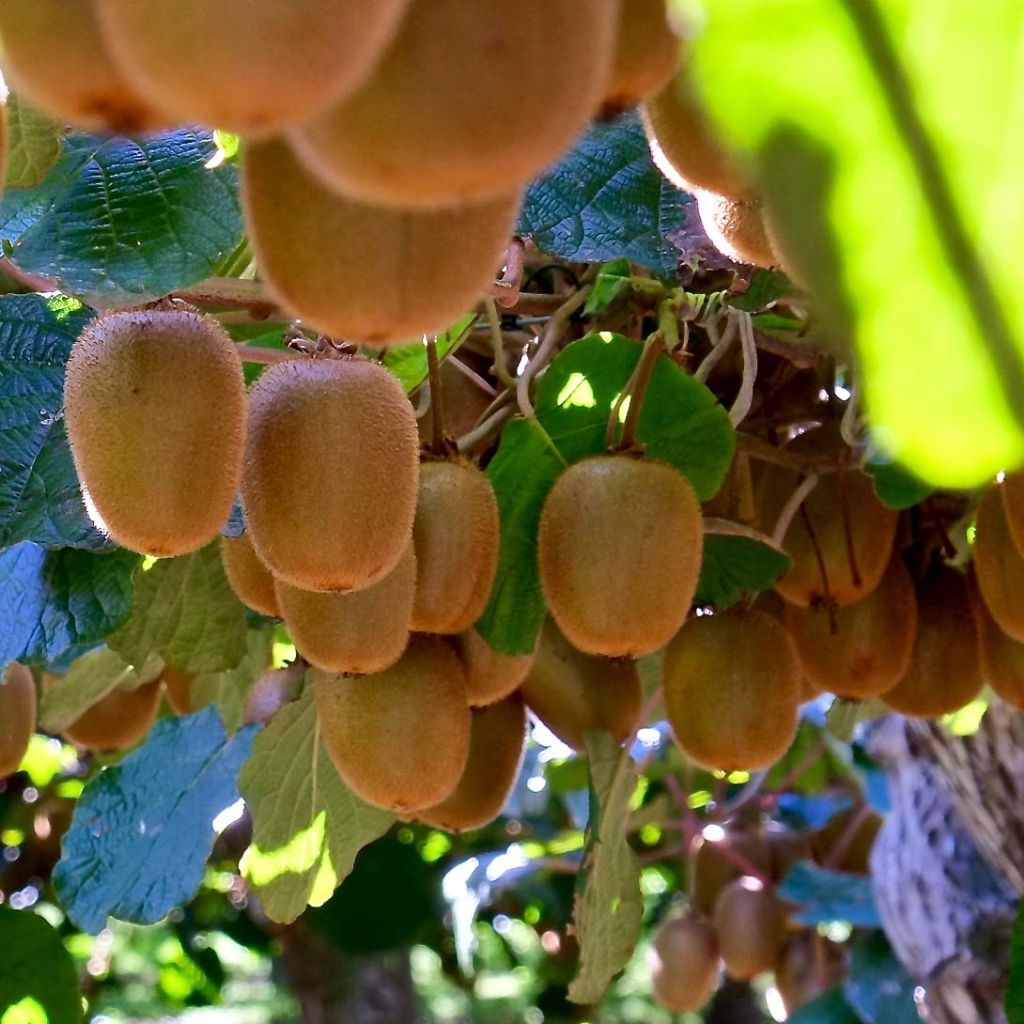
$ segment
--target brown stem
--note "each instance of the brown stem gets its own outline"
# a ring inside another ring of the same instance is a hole
[[[823,860],[822,867],[834,870],[849,850],[860,829],[871,813],[870,807],[866,804],[862,804],[849,820]]]
[[[838,628],[835,605],[831,595],[826,564],[814,529],[804,504],[801,504],[799,512],[803,524],[808,534],[814,552],[820,575],[824,597],[824,601],[829,619],[830,633],[835,634]]]
[[[289,361],[303,357],[298,353],[288,350],[253,347],[238,345],[236,349],[241,360],[249,363],[269,365]]]
[[[839,471],[839,463],[834,457],[803,454],[775,446],[766,441],[751,434],[738,431],[736,433],[737,448],[754,459],[787,468],[799,473],[822,475]]]
[[[507,388],[514,390],[517,382],[508,369],[503,335],[500,320],[495,302],[492,298],[486,298],[483,303],[488,323],[490,340],[493,354],[495,374],[500,382]]]
[[[855,551],[853,533],[849,506],[848,483],[845,468],[840,468],[837,479],[839,491],[842,520],[847,557],[852,579],[854,586],[859,588],[862,582]]]
[[[39,275],[35,275],[20,269],[9,258],[0,258],[0,271],[20,284],[35,292],[51,292],[60,291],[58,284],[53,280]]]
[[[631,386],[629,405],[619,445],[621,450],[626,451],[636,446],[636,433],[641,411],[646,394],[657,360],[664,350],[664,342],[661,333],[657,332],[647,340]]]
[[[437,455],[445,455],[442,385],[435,338],[425,338],[427,356],[429,385],[431,401],[431,420],[432,436],[431,451]]]
[[[283,310],[269,294],[262,283],[245,279],[231,278],[210,278],[205,281],[189,288],[172,293],[172,297],[196,305],[247,309],[251,311],[255,319],[266,319],[272,316],[286,316]]]
[[[520,289],[523,277],[525,245],[522,239],[517,236],[511,240],[507,253],[504,271],[501,277],[492,284],[491,294],[496,297],[503,308],[511,308],[518,302]]]

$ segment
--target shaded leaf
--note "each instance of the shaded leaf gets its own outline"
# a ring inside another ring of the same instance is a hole
[[[158,654],[167,665],[176,669],[198,673],[223,671],[236,667],[246,653],[246,621],[244,608],[229,586],[222,565],[217,541],[192,554],[158,561],[148,570],[139,570],[135,577],[135,601],[130,618],[122,628],[108,638],[108,645],[132,665],[144,664],[151,655]]]
[[[608,309],[629,287],[632,276],[632,266],[629,260],[623,258],[610,261],[601,268],[596,277],[591,291],[584,308],[584,315],[598,315]]]
[[[3,951],[0,961],[0,1017],[9,1008],[29,999],[33,1000],[45,1011],[49,1024],[76,1024],[82,1020],[82,1008],[76,967],[59,934],[43,917],[30,911],[17,911],[0,906],[0,947]]]
[[[908,470],[890,461],[871,459],[864,465],[864,470],[873,477],[874,490],[880,501],[888,507],[899,510],[905,509],[917,504],[933,493],[934,488],[918,478]]]
[[[801,908],[792,916],[798,923],[812,925],[837,921],[845,921],[856,927],[874,928],[882,926],[873,895],[870,877],[825,869],[807,861],[800,861],[794,865],[786,875],[778,889],[779,897]]]
[[[264,909],[273,920],[286,923],[295,920],[308,905],[319,906],[328,900],[339,883],[350,873],[359,850],[385,833],[395,820],[393,813],[365,804],[342,783],[321,742],[312,688],[308,682],[300,699],[280,709],[254,744],[253,755],[242,771],[239,787],[253,817],[253,842],[240,863],[244,876],[256,889]]]
[[[722,524],[719,528],[726,532],[705,532],[701,572],[697,589],[696,603],[713,605],[717,610],[722,611],[736,604],[744,592],[754,592],[770,589],[780,577],[792,567],[792,559],[773,544],[770,538],[735,524]]]
[[[78,801],[71,826],[63,841],[63,855],[52,875],[61,903],[77,928],[94,935],[104,927],[109,916],[136,923],[153,923],[190,899],[200,884],[215,838],[212,823],[217,815],[238,800],[238,773],[249,753],[257,726],[247,727],[229,739],[214,709],[210,708],[194,716],[163,719],[156,724],[143,745],[119,763],[91,779]]]
[[[782,792],[776,798],[776,805],[782,819],[794,828],[802,830],[818,830],[823,828],[838,815],[854,806],[852,798],[842,793],[826,793],[818,795],[805,795],[794,792]]]
[[[16,94],[10,94],[7,103],[7,142],[8,146],[4,187],[17,189],[37,186],[44,180],[61,155],[65,130],[61,122],[37,110]]]
[[[627,750],[621,750],[608,733],[591,733],[586,737],[591,770],[591,809],[584,860],[580,874],[574,916],[574,928],[580,948],[580,968],[569,988],[569,1000],[583,1004],[595,1003],[602,997],[610,981],[629,962],[641,931],[643,904],[640,889],[640,865],[626,838],[627,815],[637,780],[636,767]]]
[[[15,660],[37,663],[57,661],[72,648],[98,643],[128,618],[132,601],[132,573],[140,560],[138,555],[124,551],[101,554],[66,549],[49,552],[35,544],[21,543],[0,553],[0,665]]]
[[[918,1024],[920,1018],[914,998],[916,984],[893,953],[883,932],[877,931],[855,942],[851,955],[849,975],[844,985],[846,999],[866,1024]]]
[[[865,1024],[850,1007],[840,988],[836,988],[799,1008],[788,1019],[790,1024]]]
[[[1010,949],[1010,964],[1005,1006],[1008,1024],[1024,1024],[1024,914],[1021,910],[1022,903],[1018,908],[1013,930]]]
[[[229,734],[241,727],[246,697],[254,684],[270,667],[273,636],[272,630],[250,630],[247,636],[245,656],[235,668],[221,672],[200,674],[192,682],[190,693],[193,710],[197,711],[214,704]]]

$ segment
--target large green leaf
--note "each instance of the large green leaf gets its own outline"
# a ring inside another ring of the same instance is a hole
[[[870,877],[822,868],[809,861],[800,861],[789,870],[778,889],[779,897],[799,908],[790,916],[798,923],[809,925],[839,921],[844,921],[854,926],[867,928],[880,927],[881,923],[872,890]]]
[[[757,592],[771,588],[780,577],[792,567],[792,559],[774,545],[767,536],[760,535],[755,531],[738,526],[727,532],[705,532],[702,562],[695,603],[713,605],[717,610],[722,611],[736,604],[744,592]],[[720,524],[717,528],[722,529],[732,524]]]
[[[42,916],[29,911],[17,911],[4,907],[0,907],[0,982],[0,1016],[6,1019],[5,1010],[31,1000],[42,1009],[49,1024],[75,1024],[82,1020],[82,1003],[79,993],[76,967],[59,934]]]
[[[979,17],[967,17],[959,0],[742,0],[728,5],[676,0],[679,8],[696,8],[703,30],[696,45],[695,70],[711,108],[730,138],[750,156],[750,169],[773,210],[776,231],[788,264],[808,285],[835,335],[854,339],[873,433],[893,458],[928,481],[945,486],[970,486],[1024,461],[1024,319],[1015,252],[1024,230],[1024,106],[1020,102],[1020,40],[1024,27],[1024,10],[1017,0],[993,0]]]
[[[916,1024],[920,1020],[914,995],[916,984],[896,957],[883,932],[876,931],[863,937],[853,946],[848,977],[843,986],[846,998],[865,1024]]]
[[[101,296],[107,304],[163,294],[195,283],[211,275],[223,257],[236,247],[242,232],[237,171],[229,161],[213,166],[216,149],[212,134],[202,130],[182,129],[138,140],[77,134],[65,139],[63,156],[37,187],[7,191],[0,209],[0,235],[13,261],[20,269],[52,279],[70,293]]]
[[[610,124],[594,124],[568,156],[532,183],[526,193],[519,221],[519,233],[531,237],[542,250],[564,258],[586,262],[604,262],[621,256],[666,275],[673,275],[681,254],[665,237],[683,224],[683,207],[689,198],[667,183],[655,169],[638,116],[631,114]]]
[[[61,155],[64,135],[64,127],[62,122],[38,111],[13,93],[8,99],[7,110],[8,150],[4,185],[8,188],[27,188],[39,185],[46,177]]]

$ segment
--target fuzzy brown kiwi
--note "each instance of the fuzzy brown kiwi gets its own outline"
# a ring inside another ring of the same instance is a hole
[[[399,382],[380,365],[359,359],[288,361],[268,369],[251,389],[242,491],[249,536],[259,558],[278,580],[309,591],[345,591],[367,586],[393,570],[409,544],[416,502],[419,456],[415,414]]]
[[[658,168],[676,187],[691,193],[703,190],[735,200],[750,198],[750,189],[711,123],[690,74],[683,70],[642,105],[642,117],[654,161]]]
[[[489,288],[506,252],[519,204],[518,190],[478,204],[448,207],[434,211],[406,211],[351,200],[327,189],[301,164],[286,141],[277,138],[247,145],[243,155],[243,197],[251,239],[265,283],[280,302],[321,332],[378,347],[401,343],[443,330],[474,305]]]
[[[463,774],[469,754],[471,715],[466,699],[464,667],[450,645],[444,638],[414,635],[400,661],[383,672],[361,677],[334,677],[316,673],[315,695],[322,736],[331,760],[347,785],[368,803],[406,813],[433,806],[451,796]]]
[[[18,663],[12,663],[5,669],[3,678],[0,682],[0,779],[18,771],[35,730],[37,705],[36,685],[31,672],[27,667]]]
[[[281,616],[276,594],[273,576],[257,555],[247,532],[235,538],[221,537],[221,557],[227,578],[232,590],[242,603],[257,613],[277,618]]]
[[[3,41],[3,69],[10,85],[45,112],[85,128],[131,134],[168,128],[174,122],[143,98],[126,79],[103,38],[93,0],[5,0],[0,5],[0,35]]]
[[[417,575],[417,558],[410,543],[396,567],[383,578],[368,586],[346,593],[317,593],[299,589],[279,581],[276,586],[279,607],[297,649],[302,656],[313,665],[329,673],[363,674],[382,671],[397,662],[408,643]]]
[[[882,818],[873,812],[862,812],[858,810],[843,811],[833,817],[827,825],[811,834],[810,839],[814,858],[820,865],[844,872],[865,875],[870,873],[869,858],[872,847],[883,822]]]
[[[90,517],[119,544],[136,552],[164,557],[192,552],[215,539],[228,516],[239,487],[245,433],[245,388],[240,359],[227,333],[212,319],[187,309],[114,312],[94,320],[74,343],[67,368],[64,391],[65,420],[74,461]]]
[[[166,665],[160,677],[165,689],[168,703],[174,713],[180,716],[191,714],[195,709],[192,701],[191,692],[192,683],[196,677],[195,673],[181,671]]]
[[[505,655],[497,652],[474,627],[459,633],[454,641],[467,673],[467,693],[470,705],[474,707],[486,706],[507,697],[521,685],[534,662],[534,654],[522,655]]]
[[[682,42],[670,22],[666,0],[629,0],[620,7],[610,81],[606,86],[599,116],[603,119],[613,118],[655,94],[666,86],[676,72],[680,59]]]
[[[698,764],[710,768],[729,770],[754,770],[770,767],[788,748],[796,732],[801,691],[801,670],[792,642],[780,623],[757,611],[744,614],[728,613],[690,619],[666,648],[663,670],[664,696],[668,719],[680,748]]]
[[[727,886],[718,899],[714,913],[714,922],[722,958],[728,974],[738,980],[748,980],[763,972],[773,970],[785,937],[785,912],[775,893],[750,876],[744,876]]]
[[[1002,496],[1003,507],[1010,534],[1018,551],[1024,557],[1024,471],[1006,474],[1000,488]]]
[[[383,205],[430,208],[505,194],[516,189],[557,160],[583,130],[599,103],[612,61],[618,0],[549,0],[540,18],[533,0],[506,0],[498,6],[471,0],[414,0],[395,40],[366,82],[352,96],[290,133],[303,160],[334,189],[364,201]],[[509,84],[514,82],[514,100],[510,101]]]
[[[985,491],[977,508],[975,541],[973,547],[973,561],[978,588],[992,616],[1002,631],[1016,640],[1024,643],[1024,603],[1020,598],[1024,591],[1024,557],[1014,544],[999,486],[993,485]]]
[[[737,859],[766,876],[772,875],[773,865],[773,852],[769,844],[757,832],[728,828],[722,840],[715,842],[702,838],[692,861],[693,878],[692,897],[694,907],[703,914],[712,914],[719,895],[729,885],[745,873],[744,868],[737,863]],[[731,859],[722,847],[728,843],[729,850],[737,856]]]
[[[418,496],[413,532],[418,569],[412,628],[416,631],[443,634],[458,633],[470,627],[484,612],[497,571],[499,538],[499,516],[496,496],[489,480],[476,466],[464,459],[426,462],[421,465]]]
[[[605,730],[621,743],[636,730],[643,701],[643,689],[636,663],[627,659],[610,659],[586,654],[576,649],[549,618],[542,629],[532,667],[522,684],[522,693],[529,707],[551,732],[577,751],[585,752],[587,732]]]
[[[1024,711],[1024,644],[1008,635],[1001,630],[977,590],[976,581],[969,575],[969,588],[977,635],[979,660],[982,677],[1005,702]]]
[[[847,973],[842,947],[812,930],[804,930],[788,935],[774,968],[775,984],[788,1014],[793,1015],[801,1007],[823,995],[843,982]]]
[[[146,735],[156,719],[161,699],[161,686],[159,680],[132,690],[116,688],[102,698],[74,722],[64,730],[63,735],[70,741],[88,750],[125,750],[134,746]]]
[[[909,667],[917,629],[917,602],[913,582],[904,564],[898,558],[893,560],[878,586],[866,597],[857,603],[834,610],[831,618],[826,608],[806,608],[786,604],[785,625],[794,643],[805,678],[818,687],[846,698],[865,699],[879,696],[897,684]]]
[[[975,698],[983,684],[978,658],[977,635],[965,577],[953,568],[942,566],[932,571],[921,584],[918,595],[918,631],[909,669],[897,685],[882,696],[884,703],[894,710],[915,717],[930,718],[952,713]]]
[[[558,479],[544,502],[539,526],[538,553],[541,583],[552,615],[570,642],[584,652],[609,657],[635,657],[653,652],[663,646],[682,625],[695,593],[702,558],[703,524],[700,504],[689,482],[668,464],[622,455],[589,457],[569,467]]]
[[[755,609],[769,615],[785,627],[785,609],[789,606],[782,599],[775,590],[765,591],[758,595]],[[802,672],[801,677],[801,703],[805,703],[816,699],[827,691],[818,685]]]
[[[771,244],[764,217],[762,200],[753,197],[735,200],[721,195],[703,190],[696,192],[698,211],[703,228],[717,250],[735,262],[765,267],[777,266],[779,260]]]
[[[473,711],[468,759],[460,781],[451,795],[439,804],[416,813],[417,820],[448,832],[458,832],[484,827],[499,816],[512,790],[521,767],[526,737],[526,710],[521,696],[517,693],[500,701]]]
[[[139,93],[183,123],[199,122],[250,135],[274,131],[307,118],[356,89],[369,74],[393,36],[408,5],[406,0],[358,0],[326,5],[319,0],[220,0],[212,4],[204,0],[93,0],[106,42],[117,64]],[[182,73],[181,54],[188,54],[188,72]]]
[[[717,935],[711,922],[702,915],[689,913],[666,919],[657,927],[648,956],[654,998],[662,1007],[672,1013],[691,1013],[697,1011],[710,999],[717,985],[719,970],[719,948]]]

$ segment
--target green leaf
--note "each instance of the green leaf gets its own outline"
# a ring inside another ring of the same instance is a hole
[[[610,261],[601,268],[597,275],[584,309],[584,314],[590,316],[601,314],[609,308],[629,287],[632,277],[632,266],[629,260],[622,258]]]
[[[862,0],[855,2],[744,0],[730,5],[678,0],[679,7],[698,8],[701,26],[693,65],[710,109],[734,144],[749,154],[752,175],[773,213],[774,232],[794,276],[806,282],[833,336],[855,342],[871,429],[896,460],[930,483],[950,487],[970,487],[1024,461],[1024,333],[1018,269],[1012,257],[1024,229],[1024,107],[1017,102],[1024,12],[1017,0],[997,0],[967,26],[954,3],[929,0]]]
[[[1007,1024],[1024,1024],[1024,914],[1022,910],[1024,903],[1020,903],[1018,907],[1011,940],[1009,975],[1005,1004],[1007,1020]]]
[[[284,923],[294,921],[307,907],[325,904],[341,881],[350,873],[359,850],[385,833],[395,820],[394,814],[364,803],[342,783],[321,742],[312,686],[308,680],[301,698],[279,710],[254,744],[253,755],[241,772],[240,789],[253,817],[253,842],[240,863],[243,874],[259,895],[263,908],[271,919]]]
[[[86,711],[115,688],[133,689],[156,680],[162,670],[164,664],[156,658],[139,671],[106,647],[87,653],[76,659],[65,675],[57,680],[43,695],[39,715],[40,726],[46,732],[59,733],[73,723]]]
[[[407,392],[413,390],[426,379],[428,371],[426,349],[422,341],[418,340],[409,344],[386,349],[383,355],[383,363],[400,381]],[[477,319],[476,314],[466,314],[447,331],[436,336],[437,355],[441,361],[458,348],[466,338]]]
[[[845,998],[866,1024],[918,1024],[920,1019],[914,998],[916,984],[896,957],[882,932],[876,931],[854,943],[851,955],[849,975],[844,985]]]
[[[780,898],[799,907],[799,911],[791,915],[796,922],[808,925],[841,921],[856,927],[873,928],[882,927],[874,898],[870,877],[825,869],[807,861],[800,861],[791,868],[778,888]]]
[[[23,543],[0,553],[0,665],[16,660],[37,663],[57,661],[73,648],[98,643],[128,619],[132,600],[132,574],[139,561],[138,555],[122,550],[103,555],[69,549],[49,552],[35,544]]]
[[[11,94],[7,103],[7,122],[8,146],[5,179],[5,188],[29,188],[39,185],[59,159],[63,148],[64,126],[60,121],[38,111],[17,95]]]
[[[83,1017],[76,967],[59,934],[43,917],[28,910],[19,911],[0,906],[0,947],[3,951],[0,961],[0,1017],[9,1008],[31,999],[43,1009],[50,1024],[78,1024]]]
[[[193,554],[158,561],[147,570],[141,568],[135,575],[135,601],[131,616],[124,626],[108,638],[108,646],[132,665],[143,665],[152,654],[158,654],[166,664],[176,669],[197,673],[224,671],[238,666],[246,652],[246,621],[244,608],[229,586],[222,566],[218,541]]]
[[[196,715],[162,719],[152,729],[144,745],[91,780],[77,802],[71,826],[63,841],[63,854],[52,875],[61,904],[77,927],[95,935],[105,926],[109,915],[138,924],[154,923],[191,898],[199,886],[216,836],[212,826],[215,817],[238,800],[238,773],[251,748],[256,726],[247,727],[229,739],[214,709],[210,708]]]
[[[498,450],[487,471],[497,496],[502,521],[498,576],[488,606],[476,627],[495,649],[506,654],[531,654],[546,611],[537,568],[536,542],[541,510],[548,491],[567,464],[604,451],[606,426],[612,407],[639,361],[642,346],[619,335],[604,332],[572,343],[556,357],[538,386],[535,406],[537,422],[517,420],[505,426]],[[702,501],[712,497],[720,487],[731,463],[735,440],[726,412],[705,386],[662,355],[655,364],[636,432],[649,457],[667,462],[685,475]]]
[[[7,191],[0,209],[0,234],[13,262],[21,269],[56,281],[63,291],[102,297],[104,306],[160,295],[191,285],[211,275],[223,257],[234,249],[242,234],[237,170],[229,163],[208,167],[217,150],[209,131],[182,129],[137,140],[76,134],[65,139],[63,155],[46,179],[35,188]]]
[[[613,977],[629,962],[641,931],[643,904],[640,888],[640,865],[627,840],[626,828],[629,805],[638,781],[636,767],[627,750],[621,750],[608,733],[591,733],[586,737],[591,770],[591,807],[583,865],[580,876],[582,891],[578,890],[574,913],[574,926],[580,949],[580,968],[569,988],[569,999],[582,1005],[599,1001]]]
[[[899,510],[909,508],[925,499],[934,492],[934,488],[898,464],[888,461],[876,461],[872,458],[864,466],[865,471],[873,477],[874,489],[877,496],[887,507]]]
[[[716,520],[714,529],[721,532],[705,532],[702,563],[695,603],[713,605],[717,610],[722,611],[736,604],[744,592],[755,592],[769,589],[792,567],[792,559],[773,544],[770,538],[746,527]]]
[[[852,1011],[840,988],[836,988],[799,1008],[788,1018],[789,1024],[865,1024],[862,1020]]]
[[[63,387],[65,366],[73,341],[93,316],[93,311],[71,300],[33,295],[8,295],[0,297],[0,548],[28,540],[50,547],[102,548],[107,543],[86,515],[68,444],[63,417]]]
[[[193,709],[197,711],[214,704],[229,734],[241,727],[246,699],[251,688],[269,669],[273,636],[272,629],[248,631],[246,654],[236,668],[221,672],[200,674],[192,682],[190,693]]]
[[[633,113],[610,124],[594,124],[568,156],[530,185],[525,196],[518,227],[519,234],[530,237],[541,250],[572,261],[603,262],[623,257],[667,276],[674,275],[681,253],[665,237],[683,224],[683,207],[690,199],[665,181],[654,167],[639,118]]]

